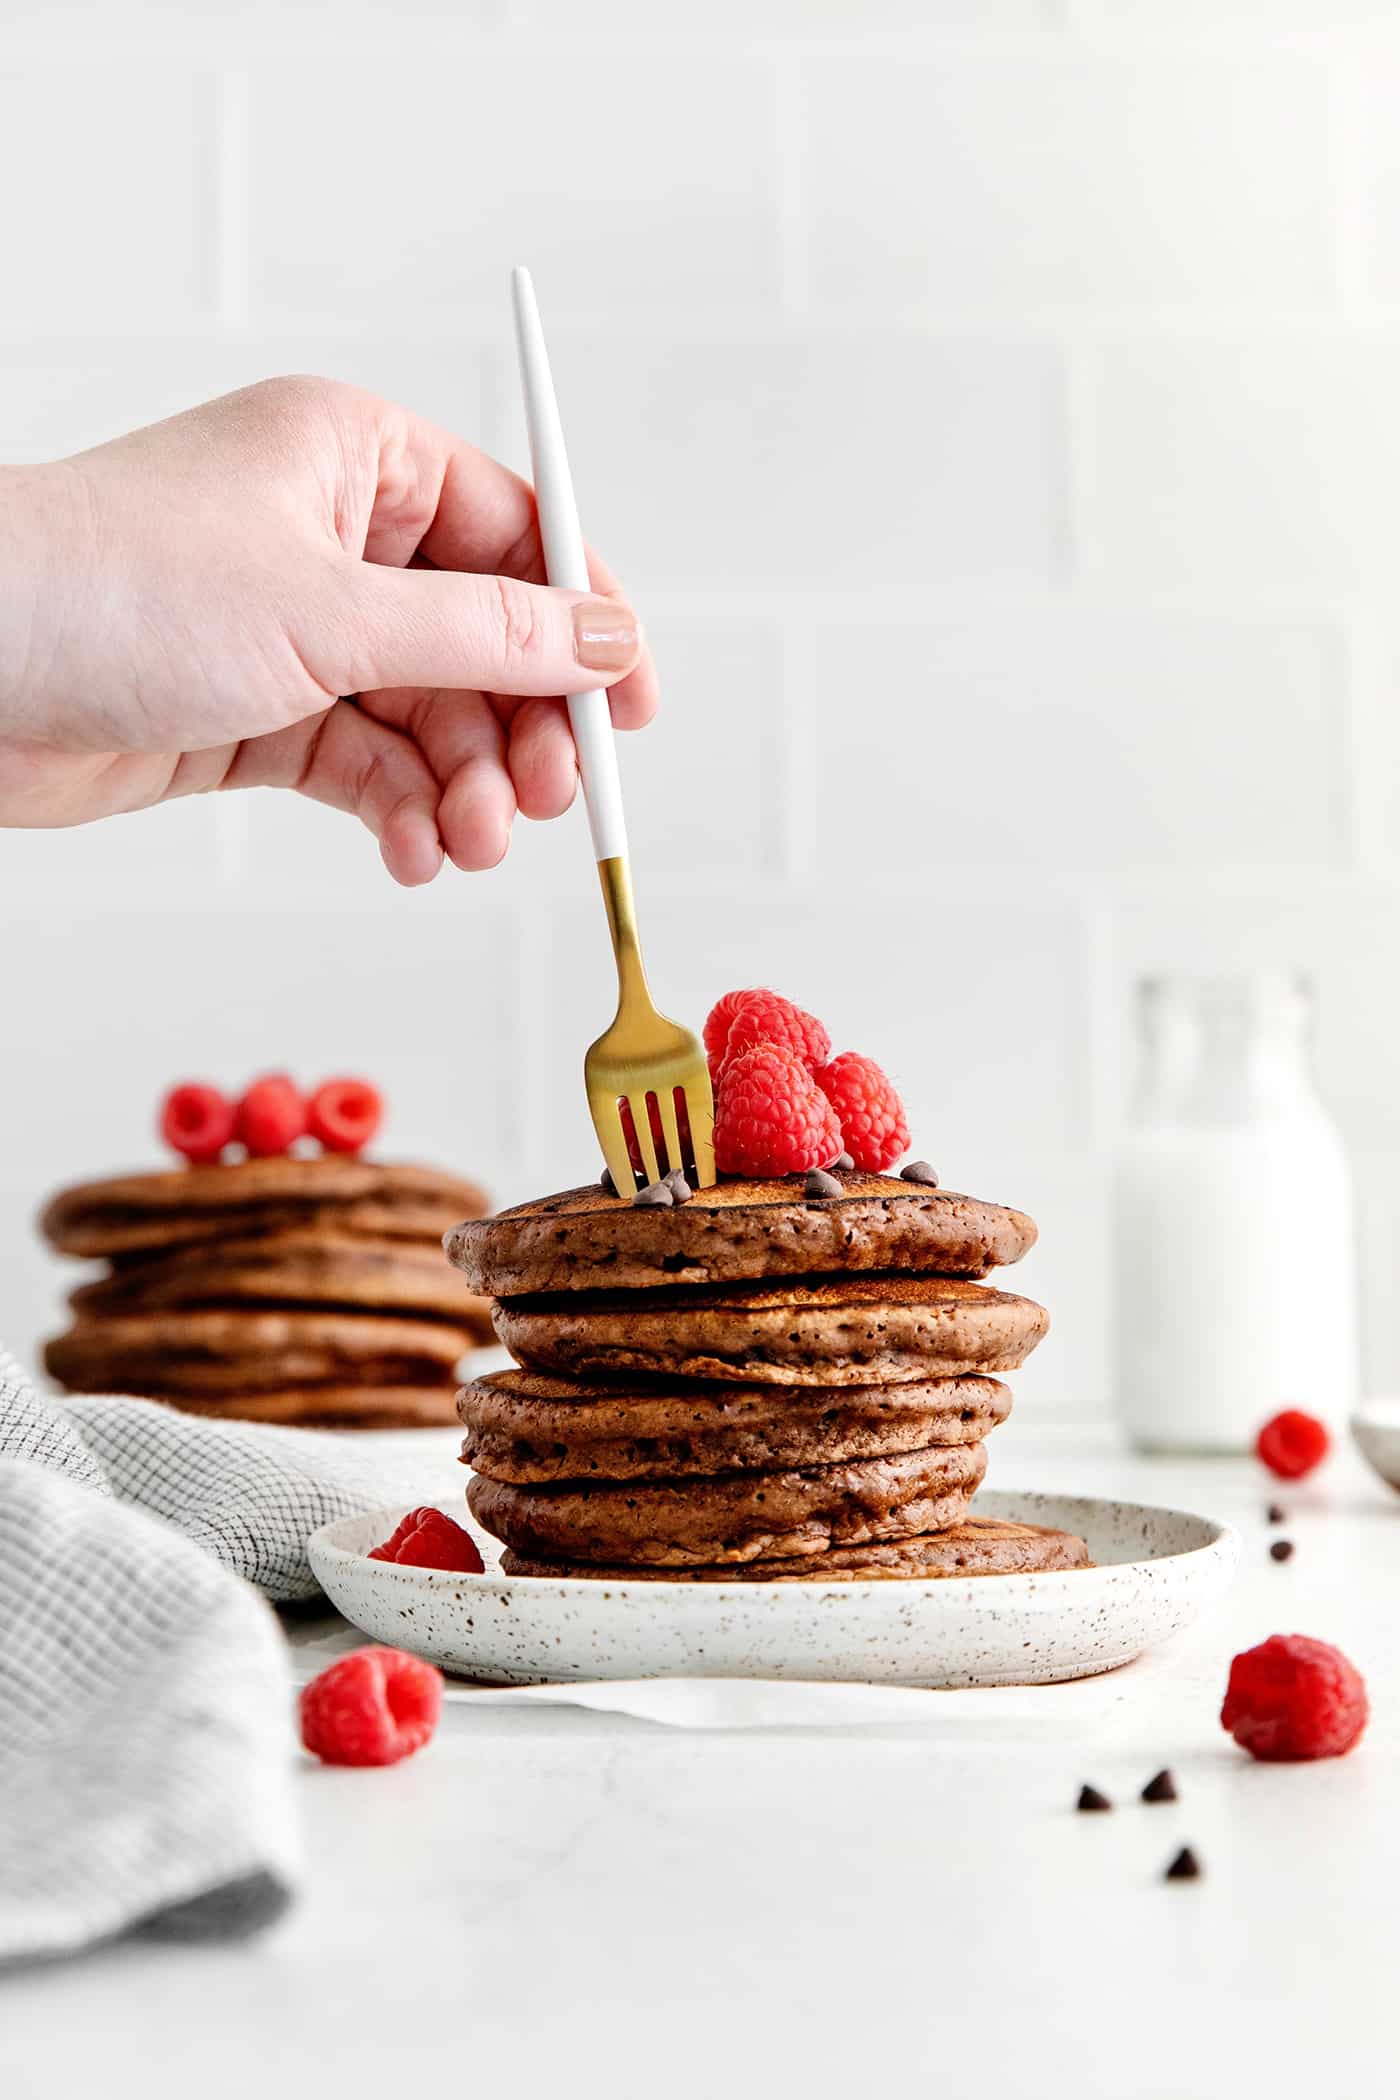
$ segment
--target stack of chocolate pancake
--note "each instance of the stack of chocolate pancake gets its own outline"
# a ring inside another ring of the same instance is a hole
[[[39,1223],[50,1244],[64,1254],[104,1260],[104,1272],[71,1293],[72,1324],[45,1347],[46,1368],[68,1390],[132,1393],[165,1400],[187,1411],[304,1425],[376,1428],[450,1424],[462,1356],[491,1336],[488,1305],[443,1259],[440,1240],[448,1226],[487,1207],[474,1185],[429,1168],[328,1155],[258,1159],[117,1177],[68,1189],[52,1198]]]
[[[459,1225],[446,1246],[471,1287],[495,1298],[495,1328],[520,1368],[471,1381],[460,1396],[472,1513],[507,1546],[503,1567],[514,1574],[705,1580],[840,1580],[984,1573],[1085,1565],[1083,1542],[1054,1531],[968,1516],[985,1468],[984,1437],[1008,1414],[1011,1394],[994,1374],[1021,1364],[1049,1325],[1041,1307],[976,1280],[1025,1254],[1037,1235],[1025,1215],[912,1181],[838,1170],[812,1195],[804,1178],[727,1181],[669,1206],[637,1205],[594,1185]]]

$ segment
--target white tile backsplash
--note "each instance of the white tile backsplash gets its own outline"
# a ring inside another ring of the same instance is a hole
[[[688,6],[657,4],[657,0],[595,0],[588,10],[588,26],[597,31],[692,37],[697,31],[734,37],[767,33],[798,39],[885,30],[1007,31],[1046,26],[1057,0],[708,0],[701,16]],[[579,16],[572,0],[515,0],[523,18],[544,27],[577,33]]]
[[[127,45],[204,45],[219,50],[248,43],[316,41],[340,50],[347,41],[383,44],[387,37],[405,46],[418,37],[499,32],[521,0],[398,0],[390,19],[379,0],[337,0],[332,17],[323,0],[198,0],[145,0],[115,8],[108,0],[6,0],[4,31],[15,38],[61,41],[118,40]]]
[[[599,337],[551,330],[553,362],[586,526],[636,593],[813,592],[830,606],[833,593],[941,590],[1051,588],[1063,578],[1063,404],[1060,362],[1053,348],[1036,341],[931,339],[907,333],[795,331],[779,337]],[[507,435],[520,456],[514,414]]]
[[[0,194],[6,199],[0,331],[34,332],[70,328],[91,339],[211,318],[214,290],[209,235],[214,209],[216,78],[209,70],[182,63],[54,65],[6,59],[0,48]]]
[[[1400,533],[1400,335],[1380,340],[1339,329],[1280,334],[1256,327],[1236,333],[1157,339],[1137,335],[1103,344],[1091,355],[1087,391],[1093,438],[1079,493],[1092,573],[1104,591],[1140,590],[1292,605],[1389,597]]]
[[[1307,307],[1335,292],[1338,248],[1337,159],[1326,72],[1303,56],[1180,59],[1170,55],[1089,58],[1064,53],[1045,57],[961,54],[894,68],[882,57],[813,59],[801,71],[805,280],[816,307],[856,312],[912,308],[939,315],[963,310],[1274,304]]]
[[[949,1179],[1030,1208],[1043,1233],[1019,1280],[1054,1311],[1052,1336],[1018,1383],[1023,1414],[1092,1414],[1109,1404],[1107,1144],[1128,1064],[1124,1010],[1138,972],[1295,962],[1317,978],[1321,1077],[1354,1150],[1364,1226],[1369,1377],[1398,1390],[1395,1040],[1400,1032],[1400,656],[1400,150],[1392,139],[1400,16],[1385,0],[722,0],[703,10],[624,1],[406,0],[394,12],[297,0],[14,0],[0,21],[0,168],[9,200],[0,302],[0,460],[53,457],[273,371],[319,370],[396,398],[520,464],[523,454],[504,277],[518,258],[537,272],[586,525],[635,594],[663,671],[662,717],[622,749],[644,933],[660,1002],[694,1021],[732,983],[776,981],[889,1066],[907,1090],[918,1142]],[[0,833],[0,937],[6,964],[0,1333],[27,1349],[51,1319],[58,1273],[33,1241],[28,1214],[56,1182],[156,1157],[149,1124],[162,1087],[184,1073],[367,1068],[387,1086],[393,1147],[479,1171],[509,1200],[595,1171],[578,1067],[613,1003],[602,917],[581,808],[556,827],[522,824],[502,869],[395,894],[369,837],[338,813],[272,793],[201,798],[78,833]]]
[[[622,309],[764,308],[776,288],[777,187],[771,78],[749,60],[690,59],[684,67],[611,57],[530,58],[485,54],[425,67],[417,61],[280,62],[254,68],[251,81],[252,309],[255,320],[307,314],[353,320],[392,313],[401,328],[460,327],[463,313],[499,317],[508,268],[526,260],[537,275],[542,306],[611,315]]]
[[[1394,31],[1397,26],[1393,0],[1064,0],[1069,25],[1123,34],[1234,30],[1264,36],[1295,31],[1320,35],[1339,29]]]
[[[1076,870],[1339,865],[1349,851],[1346,656],[1339,636],[1323,627],[1181,616],[1056,610],[883,628],[813,626],[792,640],[790,655],[804,783],[814,807],[838,813],[843,840],[864,866],[932,884],[946,866]],[[821,865],[829,843],[820,826],[808,825],[799,834],[808,865]],[[897,785],[882,721],[897,710],[902,741]]]
[[[1393,118],[1400,86],[1400,49],[1393,48],[1360,68],[1355,107],[1356,158],[1360,174],[1360,249],[1366,288],[1378,300],[1392,306],[1400,299],[1400,147]]]
[[[23,893],[29,902],[70,885],[89,883],[101,885],[122,877],[159,882],[176,867],[196,883],[215,882],[242,827],[232,799],[190,796],[151,809],[126,814],[102,824],[59,829],[23,830],[0,828],[0,883]]]

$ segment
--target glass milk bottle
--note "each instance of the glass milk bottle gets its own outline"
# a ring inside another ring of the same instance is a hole
[[[1156,1450],[1240,1452],[1250,1447],[1259,1426],[1283,1406],[1300,1406],[1338,1426],[1355,1403],[1358,1375],[1352,1201],[1349,1171],[1341,1140],[1316,1092],[1309,1058],[1313,1000],[1307,982],[1279,972],[1215,980],[1157,979],[1139,985],[1141,1076],[1135,1109],[1119,1143],[1116,1162],[1117,1390],[1119,1411],[1136,1445]]]

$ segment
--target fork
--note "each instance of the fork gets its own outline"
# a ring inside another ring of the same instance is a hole
[[[606,689],[570,695],[567,704],[617,971],[619,1004],[612,1024],[586,1052],[584,1074],[590,1112],[615,1190],[621,1195],[638,1187],[628,1135],[633,1138],[649,1185],[678,1169],[694,1189],[715,1183],[712,1089],[705,1054],[697,1036],[660,1014],[651,998],[640,948],[615,744]],[[512,273],[513,307],[546,577],[551,585],[587,592],[592,589],[550,367],[529,271],[519,266]]]

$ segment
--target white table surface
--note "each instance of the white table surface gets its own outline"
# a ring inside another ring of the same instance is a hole
[[[915,2092],[1116,2100],[1391,2093],[1397,2086],[1388,2020],[1400,1950],[1400,1503],[1345,1453],[1309,1488],[1279,1491],[1298,1552],[1283,1566],[1267,1557],[1269,1483],[1251,1463],[1132,1459],[1101,1436],[1041,1436],[1012,1422],[993,1447],[995,1484],[1134,1496],[1226,1515],[1245,1531],[1244,1572],[1226,1605],[1150,1663],[1117,1674],[1113,1729],[1101,1698],[1072,1711],[1067,1689],[1015,1694],[1005,1727],[960,1731],[950,1694],[930,1694],[928,1719],[908,1728],[698,1733],[561,1708],[523,1711],[452,1705],[428,1750],[391,1771],[298,1770],[309,1863],[304,1894],[289,1918],[255,1944],[224,1950],[126,1947],[0,1983],[0,2089],[12,2100],[142,2096],[504,2096],[876,2095],[913,2077]],[[1367,1674],[1375,1715],[1361,1747],[1348,1758],[1292,1768],[1254,1765],[1217,1726],[1229,1656],[1274,1631],[1302,1631],[1337,1642]],[[446,1453],[433,1437],[385,1455],[390,1493],[443,1493]],[[1179,1804],[1142,1807],[1136,1790],[1163,1763],[1177,1774]],[[1206,1879],[1166,1886],[1161,1869],[1183,1841],[1198,1849]],[[1073,1799],[1087,1778],[1120,1804],[1107,1816],[1076,1815]]]

